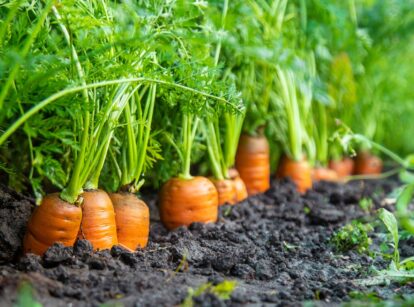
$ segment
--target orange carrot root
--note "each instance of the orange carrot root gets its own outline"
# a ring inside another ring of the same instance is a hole
[[[87,239],[92,243],[94,250],[98,250],[109,249],[118,244],[116,229],[115,215],[113,205],[111,200],[107,193],[102,190],[92,190],[90,191],[86,191],[82,194],[83,200],[82,208],[83,216],[80,229],[78,236],[79,239]]]
[[[134,252],[138,248],[145,248],[148,241],[150,221],[149,209],[145,203],[133,194],[129,193],[112,193],[110,195],[114,208],[117,228],[118,244]]]
[[[24,238],[23,245],[24,253],[33,253],[39,255],[43,255],[48,248],[55,243],[59,242],[67,246],[72,246],[76,241],[82,218],[82,212],[81,208],[61,200],[58,193],[54,193],[44,197],[40,206],[35,209],[28,223],[27,231]]]
[[[355,160],[355,169],[354,171],[356,175],[377,175],[381,174],[383,166],[383,164],[382,160],[378,157],[368,152],[360,152],[357,156]]]
[[[230,178],[233,182],[233,184],[235,188],[236,195],[235,196],[235,203],[240,202],[244,200],[248,197],[247,189],[245,184],[243,180],[241,178],[237,170],[233,168],[229,170],[229,174]]]
[[[281,178],[290,177],[297,187],[298,192],[303,193],[312,188],[311,168],[307,160],[303,159],[300,161],[295,161],[285,156],[281,160],[276,176],[281,179]]]
[[[328,168],[322,167],[317,167],[312,169],[312,179],[314,182],[323,181],[338,181],[339,178],[337,173],[333,170]]]
[[[183,225],[189,225],[194,222],[203,222],[201,223],[216,222],[218,215],[218,193],[213,183],[208,179],[204,177],[194,177],[190,179],[173,178],[166,182],[162,188],[160,194],[160,215],[162,223],[169,229],[173,229]]]
[[[210,179],[216,188],[218,193],[218,205],[220,206],[225,204],[229,204],[231,205],[235,204],[237,196],[236,191],[233,180],[227,180],[229,179],[220,180]]]
[[[340,179],[342,179],[353,174],[354,170],[354,160],[348,157],[347,157],[340,160],[331,160],[329,163],[329,168],[335,171]]]
[[[245,184],[247,189],[248,195],[253,195],[264,192],[270,188],[270,174],[269,151],[269,145],[267,140],[264,136],[258,137],[254,137],[246,135],[241,135],[236,156],[236,168]]]

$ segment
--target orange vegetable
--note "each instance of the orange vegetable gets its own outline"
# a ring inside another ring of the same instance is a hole
[[[115,193],[109,194],[114,207],[116,221],[118,244],[123,246],[131,251],[135,251],[138,247],[142,248],[146,247],[148,241],[150,222],[150,218],[149,209],[147,205],[135,195],[131,193],[124,193]]]
[[[229,170],[229,174],[230,178],[233,182],[235,189],[236,194],[235,201],[236,202],[240,202],[244,200],[248,197],[246,186],[244,182],[241,178],[237,170],[233,168]]]
[[[218,205],[220,206],[226,204],[231,204],[229,205],[235,204],[237,196],[236,194],[236,190],[233,181],[228,179],[221,180],[217,180],[213,178],[210,179],[216,188],[218,193]]]
[[[295,161],[285,156],[281,161],[277,173],[277,177],[280,178],[290,177],[297,187],[298,192],[302,193],[302,194],[312,187],[311,167],[306,159],[302,159],[301,161]]]
[[[329,168],[335,171],[340,179],[352,175],[354,170],[354,160],[348,157],[347,157],[340,160],[331,160],[329,163]]]
[[[264,192],[270,188],[270,174],[269,151],[269,145],[267,139],[263,136],[256,137],[243,134],[240,139],[236,156],[236,168],[245,184],[247,189],[248,195],[252,195]]]
[[[377,175],[381,173],[382,171],[383,164],[382,160],[378,157],[368,152],[359,152],[355,160],[355,166],[354,173],[357,175]]]
[[[312,179],[314,182],[323,181],[338,181],[338,175],[334,170],[324,167],[317,167],[312,169]]]
[[[85,191],[82,195],[83,199],[82,208],[83,216],[78,236],[79,239],[86,239],[91,242],[95,250],[109,249],[113,246],[118,244],[116,229],[115,213],[111,199],[105,191],[101,190],[91,190],[89,191]]]
[[[59,242],[67,246],[73,246],[74,242],[76,241],[82,218],[82,212],[81,208],[64,201],[59,197],[59,193],[54,193],[44,197],[40,206],[35,209],[28,223],[28,227],[24,238],[23,245],[24,253],[32,253],[42,255],[52,244]]]
[[[189,225],[194,222],[203,222],[201,223],[216,222],[218,215],[218,193],[213,183],[207,178],[198,176],[190,179],[173,178],[166,182],[162,188],[160,194],[160,215],[162,223],[169,229],[173,229],[183,225]]]

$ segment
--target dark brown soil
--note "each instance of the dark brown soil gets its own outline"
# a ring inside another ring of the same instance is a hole
[[[0,184],[0,264],[9,262],[17,258],[17,257],[21,252],[21,244],[25,231],[27,222],[35,206],[34,200],[26,198],[20,194],[15,192]]]
[[[387,263],[381,259],[374,260],[351,251],[344,254],[336,254],[328,240],[336,228],[352,220],[367,215],[359,207],[359,200],[364,197],[372,197],[376,208],[384,205],[384,198],[396,185],[395,181],[355,182],[347,185],[323,183],[317,184],[314,189],[303,196],[298,195],[290,181],[273,182],[271,189],[264,194],[253,197],[233,207],[225,206],[220,209],[220,220],[214,225],[193,224],[189,228],[183,227],[168,233],[159,222],[155,195],[146,200],[151,206],[152,222],[149,246],[145,249],[132,254],[116,246],[111,250],[93,253],[88,241],[79,241],[73,249],[57,245],[50,248],[42,258],[31,254],[18,259],[25,224],[33,207],[33,202],[1,186],[0,194],[0,306],[9,306],[15,301],[17,288],[24,281],[29,281],[35,289],[37,299],[46,306],[67,306],[69,302],[74,306],[97,306],[103,303],[120,303],[126,306],[168,306],[180,304],[187,297],[189,287],[194,289],[207,282],[216,284],[224,280],[237,280],[237,287],[229,300],[223,301],[211,294],[205,294],[194,299],[195,305],[208,306],[260,304],[297,306],[306,301],[319,301],[327,303],[338,303],[348,300],[350,291],[374,291],[384,298],[389,298],[402,291],[408,294],[414,292],[410,285],[364,288],[354,281],[368,275],[373,266],[380,268]]]

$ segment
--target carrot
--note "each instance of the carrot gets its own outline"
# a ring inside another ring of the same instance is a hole
[[[334,170],[324,167],[316,167],[312,169],[312,181],[316,182],[321,181],[338,181],[338,174]]]
[[[216,188],[218,193],[218,205],[220,206],[225,204],[229,204],[231,205],[235,204],[237,196],[236,191],[233,180],[227,179],[219,180],[212,178],[210,179]]]
[[[312,188],[311,168],[306,158],[299,161],[292,160],[286,156],[284,156],[281,161],[277,173],[277,177],[280,178],[290,177],[296,185],[299,193],[305,193],[308,189]]]
[[[97,169],[101,150],[101,144],[105,144],[105,138],[101,137],[105,133],[106,139],[110,139],[111,129],[102,129],[106,122],[105,120],[97,120],[107,118],[111,113],[111,106],[116,107],[109,103],[104,105],[95,101],[89,101],[90,96],[87,89],[83,87],[82,91],[84,104],[91,107],[82,108],[82,112],[76,112],[72,110],[74,115],[78,118],[72,120],[75,124],[73,130],[79,132],[79,135],[74,135],[72,139],[79,140],[79,150],[75,151],[73,169],[67,184],[59,194],[52,194],[45,197],[40,206],[35,211],[29,221],[27,232],[24,239],[24,252],[33,252],[42,255],[54,242],[60,242],[67,246],[73,245],[79,235],[80,226],[82,225],[82,219],[87,219],[89,214],[84,215],[84,213],[79,205],[83,203],[80,196],[83,187],[93,169]],[[61,17],[56,7],[52,7],[53,13],[72,52],[73,62],[80,81],[82,85],[86,85],[85,75],[77,54],[76,48],[69,36],[68,31],[65,26],[61,21]],[[96,116],[91,117],[91,108]],[[117,110],[121,107],[116,104]]]
[[[381,173],[383,165],[382,160],[378,157],[368,152],[359,152],[355,160],[355,166],[354,173],[357,175],[376,175]]]
[[[131,251],[135,251],[138,248],[145,248],[148,242],[150,218],[149,209],[146,204],[132,193],[120,192],[122,193],[111,193],[110,196],[114,207],[117,229],[118,244],[123,246]]]
[[[248,195],[252,195],[264,192],[270,187],[270,174],[269,151],[269,145],[267,139],[263,136],[254,137],[243,134],[240,139],[236,156],[236,168],[245,184],[247,189]]]
[[[32,253],[42,255],[52,245],[58,241],[66,246],[72,246],[76,240],[82,217],[82,211],[80,207],[71,204],[63,200],[59,197],[59,193],[54,193],[44,197],[40,206],[35,209],[28,223],[27,231],[24,238],[23,245],[24,253]]]
[[[131,97],[125,106],[123,120],[121,125],[122,129],[119,129],[119,139],[123,141],[119,142],[118,156],[114,156],[120,169],[113,173],[114,177],[118,176],[118,180],[115,181],[116,185],[116,193],[111,193],[109,196],[112,202],[115,216],[117,238],[118,244],[133,252],[138,248],[145,248],[148,242],[150,219],[149,209],[145,203],[136,196],[144,181],[142,176],[146,159],[150,156],[148,152],[148,145],[150,141],[151,127],[155,104],[155,99],[157,88],[156,84],[152,84],[147,87],[138,87],[127,89],[126,93]]]
[[[248,197],[246,186],[244,182],[241,178],[237,170],[233,168],[228,171],[229,173],[230,178],[233,182],[233,184],[235,188],[236,195],[235,202],[240,202],[244,200]]]
[[[175,177],[166,182],[162,188],[160,194],[160,215],[162,223],[169,229],[173,229],[183,225],[189,225],[194,222],[200,222],[204,223],[215,222],[218,216],[218,193],[214,185],[211,181],[204,177],[197,176],[190,179],[183,179]]]
[[[348,157],[347,157],[340,160],[331,160],[329,163],[329,168],[335,171],[340,179],[344,178],[348,176],[353,175],[352,174],[354,170],[354,160]]]
[[[116,229],[115,215],[113,205],[111,200],[107,193],[102,190],[91,190],[83,192],[82,196],[83,198],[82,208],[83,216],[78,236],[79,239],[86,239],[91,242],[95,250],[109,249],[118,243]]]

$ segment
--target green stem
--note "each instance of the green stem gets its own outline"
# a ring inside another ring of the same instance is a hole
[[[228,6],[228,0],[224,0],[223,7],[222,17],[221,24],[221,30],[224,30],[226,17],[227,16]],[[218,64],[221,50],[222,40],[220,35],[219,41],[216,47],[214,61],[214,66],[218,66],[216,65]]]
[[[103,148],[101,153],[98,157],[98,159],[92,175],[88,181],[86,182],[85,187],[86,189],[90,189],[94,190],[98,188],[100,175],[102,171],[107,155],[111,141],[113,133],[114,132],[111,132],[108,138],[108,140],[106,140],[104,148]]]
[[[184,114],[183,117],[183,129],[182,133],[183,139],[183,145],[184,153],[183,151],[184,160],[181,177],[185,179],[190,179],[191,177],[190,170],[191,148],[190,144],[191,134],[191,120],[192,116],[190,115]]]
[[[114,152],[113,149],[110,148],[109,152],[111,160],[114,166],[114,171],[116,171],[116,173],[119,179],[123,178],[122,177],[122,171],[117,160]]]
[[[80,143],[81,144],[79,154],[77,155],[74,168],[68,184],[63,190],[60,195],[61,198],[66,201],[73,204],[77,201],[78,197],[82,190],[82,182],[80,182],[80,175],[84,166],[84,160],[88,144],[90,123],[89,102],[88,92],[86,88],[86,83],[83,69],[82,69],[77,52],[72,42],[68,31],[61,21],[61,17],[56,9],[53,5],[52,9],[55,16],[67,42],[71,49],[72,56],[74,61],[79,80],[80,80],[83,87],[82,92],[85,104],[85,111],[83,115],[82,126],[82,133]]]
[[[211,120],[207,123],[204,122],[203,126],[207,141],[207,148],[209,155],[210,160],[212,167],[212,171],[215,179],[222,180],[224,179],[224,177],[220,161],[221,157],[219,149],[220,144],[216,132],[214,125]]]
[[[232,167],[234,163],[234,157],[232,156],[234,144],[235,143],[234,139],[236,138],[235,135],[237,133],[235,125],[235,115],[229,114],[225,114],[225,128],[224,151],[224,157],[225,163],[227,167],[228,168]],[[237,136],[237,140],[238,142],[238,138]]]
[[[128,103],[125,108],[125,114],[124,114],[126,122],[126,142],[123,142],[128,146],[123,146],[122,151],[122,175],[120,183],[121,187],[130,183],[131,181],[132,173],[136,166],[134,163],[135,161],[134,157],[136,157],[137,153],[135,133],[133,127],[131,119],[132,114],[131,113],[131,109]],[[138,104],[138,108],[140,108],[140,99],[135,94],[135,99],[132,101]]]
[[[150,91],[147,102],[149,105],[148,113],[145,117],[145,123],[143,123],[145,132],[144,138],[140,148],[139,149],[139,153],[136,171],[134,181],[135,190],[138,190],[137,186],[143,170],[145,159],[147,152],[148,144],[150,136],[152,121],[155,103],[156,93],[156,86],[155,84],[150,87]]]
[[[288,133],[289,137],[288,142],[289,146],[286,148],[289,152],[286,154],[290,154],[292,159],[299,161],[302,157],[302,128],[300,112],[297,99],[296,90],[295,77],[291,71],[285,71],[279,68],[278,67],[277,72],[279,83],[279,89],[282,100],[283,100],[288,128]]]
[[[403,170],[406,168],[400,167],[388,171],[380,174],[370,175],[357,175],[349,176],[345,178],[345,182],[348,182],[358,180],[376,180],[385,179],[391,176],[398,174]]]
[[[319,135],[317,148],[318,162],[323,166],[325,166],[327,162],[328,158],[328,139],[327,122],[327,118],[325,106],[320,103],[318,103],[318,117],[319,121],[317,131],[318,129],[318,137]]]
[[[110,80],[69,88],[56,93],[41,101],[29,110],[9,127],[0,137],[0,146],[23,124],[30,118],[38,112],[53,102],[61,98],[70,94],[76,93],[83,90],[88,89],[103,87],[116,84],[136,82],[142,82],[155,83],[168,86],[179,88],[205,97],[210,98],[229,105],[232,106],[226,99],[203,92],[189,87],[174,83],[165,81],[148,78],[141,77],[139,78],[133,78]]]
[[[131,92],[128,93],[129,84],[123,84],[116,88],[111,96],[111,100],[101,111],[102,114],[97,115],[100,118],[104,118],[98,124],[93,136],[90,141],[93,144],[102,144],[98,147],[94,146],[89,151],[87,160],[85,162],[85,166],[81,176],[81,182],[85,182],[88,178],[88,181],[85,186],[88,189],[97,189],[98,187],[99,180],[114,132],[114,130],[125,107],[137,89],[137,87]]]
[[[183,148],[183,159],[182,172],[178,177],[185,179],[191,179],[192,177],[190,173],[191,161],[191,154],[193,142],[198,125],[199,119],[194,117],[194,115],[190,114],[183,114],[183,128],[182,132]]]
[[[357,12],[356,9],[355,0],[349,0],[349,6],[351,18],[355,26],[358,26]]]

